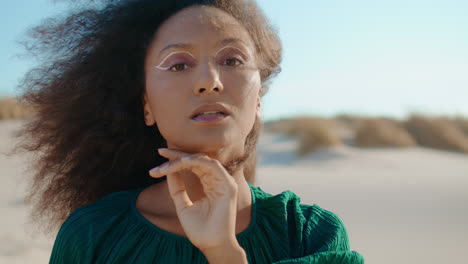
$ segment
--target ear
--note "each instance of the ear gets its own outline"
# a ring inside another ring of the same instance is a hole
[[[151,126],[155,124],[155,120],[153,115],[151,111],[150,105],[149,105],[146,93],[145,92],[143,103],[144,117],[145,123],[147,126]]]

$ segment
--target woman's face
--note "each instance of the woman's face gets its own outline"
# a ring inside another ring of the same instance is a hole
[[[259,113],[261,83],[256,58],[254,44],[245,28],[233,17],[221,10],[206,6],[197,6],[185,9],[172,16],[158,29],[146,55],[145,68],[145,122],[149,126],[155,123],[170,148],[180,149],[190,152],[216,153],[226,149],[242,154],[246,137],[252,128],[256,117]]]

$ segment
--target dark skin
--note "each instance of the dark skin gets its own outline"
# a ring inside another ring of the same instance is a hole
[[[260,102],[261,84],[254,44],[244,27],[234,18],[219,9],[204,6],[184,9],[167,20],[158,30],[148,50],[145,65],[146,86],[144,99],[145,122],[149,127],[156,123],[169,148],[159,150],[159,154],[170,160],[150,171],[150,175],[156,178],[167,176],[167,181],[146,188],[137,198],[137,208],[144,216],[157,225],[171,232],[188,237],[191,242],[204,253],[210,263],[247,263],[245,252],[238,243],[235,235],[249,227],[251,216],[251,195],[241,167],[230,175],[221,165],[243,154],[245,140],[260,112]],[[219,103],[224,105],[229,113],[218,120],[213,121],[211,113],[203,113],[207,119],[197,120],[192,119],[192,112],[200,105]],[[171,48],[165,49],[168,45],[178,43],[190,44]]]

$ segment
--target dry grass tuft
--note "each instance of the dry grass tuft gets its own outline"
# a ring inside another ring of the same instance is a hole
[[[432,148],[468,153],[468,137],[460,128],[447,118],[441,117],[435,117],[431,118],[420,115],[413,115],[405,122],[405,126],[408,131],[416,140],[419,145]]]
[[[363,120],[367,119],[366,118],[361,116],[348,114],[341,114],[339,115],[338,115],[334,118],[335,122],[336,122],[342,126],[343,126],[353,131],[356,131],[360,126]]]
[[[368,118],[351,115],[339,115],[332,119],[328,119],[316,117],[299,117],[280,120],[267,123],[264,127],[271,131],[299,139],[297,154],[301,156],[320,149],[320,148],[343,144],[359,147],[409,147],[418,145],[438,149],[468,153],[468,120],[461,117],[450,119],[446,117],[429,117],[418,114],[414,114],[404,121],[388,118]]]
[[[339,115],[338,115],[332,119],[336,125],[336,126],[338,130],[337,132],[342,140],[344,144],[351,146],[354,145],[355,136],[358,129],[366,118],[361,116],[355,115],[345,114],[341,114]]]
[[[6,97],[2,97],[4,98],[0,98],[0,120],[7,119],[22,119],[27,118],[31,116],[33,112],[30,108],[25,106],[20,103],[14,98]]]
[[[300,140],[296,154],[299,156],[303,156],[309,153],[317,150],[321,148],[343,144],[340,138],[336,133],[336,127],[333,121],[321,118],[311,117],[302,117],[298,118],[294,118],[286,120],[282,120],[271,123],[266,126],[272,131],[281,133],[287,136],[294,137]]]
[[[458,118],[454,118],[452,121],[464,134],[468,136],[468,119],[461,117],[456,117]]]
[[[417,145],[415,140],[405,129],[400,123],[399,121],[391,119],[385,118],[375,118],[369,119],[362,120],[361,124],[357,129],[354,140],[354,145],[360,147],[409,147]]]

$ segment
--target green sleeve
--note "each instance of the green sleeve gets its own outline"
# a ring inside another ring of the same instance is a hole
[[[304,226],[303,233],[303,239],[302,243],[304,251],[301,257],[286,259],[273,263],[274,264],[360,264],[364,264],[364,257],[355,251],[350,251],[350,247],[349,243],[348,234],[344,224],[338,216],[331,212],[322,209],[319,211],[304,211],[304,215],[307,220]],[[310,207],[306,209],[311,209]]]
[[[56,264],[75,263],[79,263],[76,255],[77,251],[75,247],[75,243],[72,238],[70,233],[62,227],[59,232],[56,238],[52,251],[50,259],[49,264]]]
[[[90,247],[86,241],[86,236],[76,220],[72,217],[69,217],[64,223],[61,227],[56,237],[53,247],[49,262],[49,264],[72,264],[77,263],[83,264],[92,263],[92,259],[89,258],[90,254],[87,254],[87,252]]]
[[[306,249],[306,252],[309,251],[305,256],[297,258],[285,259],[272,264],[364,264],[364,258],[358,252],[349,250],[349,243],[347,234],[346,230],[343,225],[337,232],[335,238],[324,244],[320,249],[320,251],[313,253]],[[314,239],[311,235],[307,239]]]
[[[354,251],[328,251],[326,252],[320,252],[299,258],[295,258],[282,260],[272,264],[364,264],[364,259],[358,252]]]

